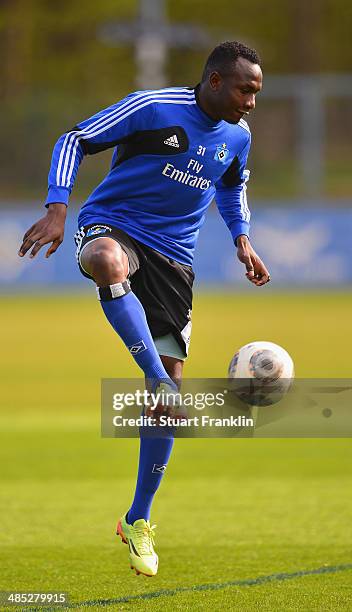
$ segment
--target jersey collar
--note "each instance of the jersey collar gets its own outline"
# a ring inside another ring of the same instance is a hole
[[[224,121],[222,120],[218,120],[220,121],[215,120],[206,113],[202,108],[199,101],[199,97],[200,83],[199,83],[194,87],[194,91],[196,102],[196,103],[195,107],[198,114],[210,127],[217,127]]]

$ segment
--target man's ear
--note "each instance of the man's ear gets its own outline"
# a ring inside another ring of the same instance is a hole
[[[220,74],[216,71],[215,71],[210,74],[209,79],[209,83],[212,90],[212,91],[216,92],[220,89],[222,84],[222,80],[223,80]]]

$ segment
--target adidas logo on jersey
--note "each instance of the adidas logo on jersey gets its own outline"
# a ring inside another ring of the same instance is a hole
[[[179,148],[180,146],[176,135],[173,135],[165,140],[164,139],[164,144],[175,147]]]

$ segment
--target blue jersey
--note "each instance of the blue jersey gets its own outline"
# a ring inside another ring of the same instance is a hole
[[[239,235],[249,233],[249,213],[246,197],[246,185],[249,175],[246,165],[250,144],[250,131],[246,122],[242,119],[236,124],[214,120],[202,111],[197,101],[197,88],[169,88],[158,90],[136,92],[79,124],[60,138],[54,148],[49,178],[49,190],[47,203],[61,202],[67,204],[80,163],[86,154],[94,154],[109,148],[114,148],[110,171],[79,211],[79,227],[94,223],[108,223],[122,229],[132,237],[181,263],[191,265],[198,235],[206,211],[215,196],[218,208],[234,239]]]

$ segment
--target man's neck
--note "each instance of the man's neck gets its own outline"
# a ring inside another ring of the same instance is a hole
[[[209,97],[207,90],[206,84],[200,83],[196,89],[196,99],[198,104],[203,112],[207,115],[214,121],[220,121],[221,117],[218,116],[211,103]]]

